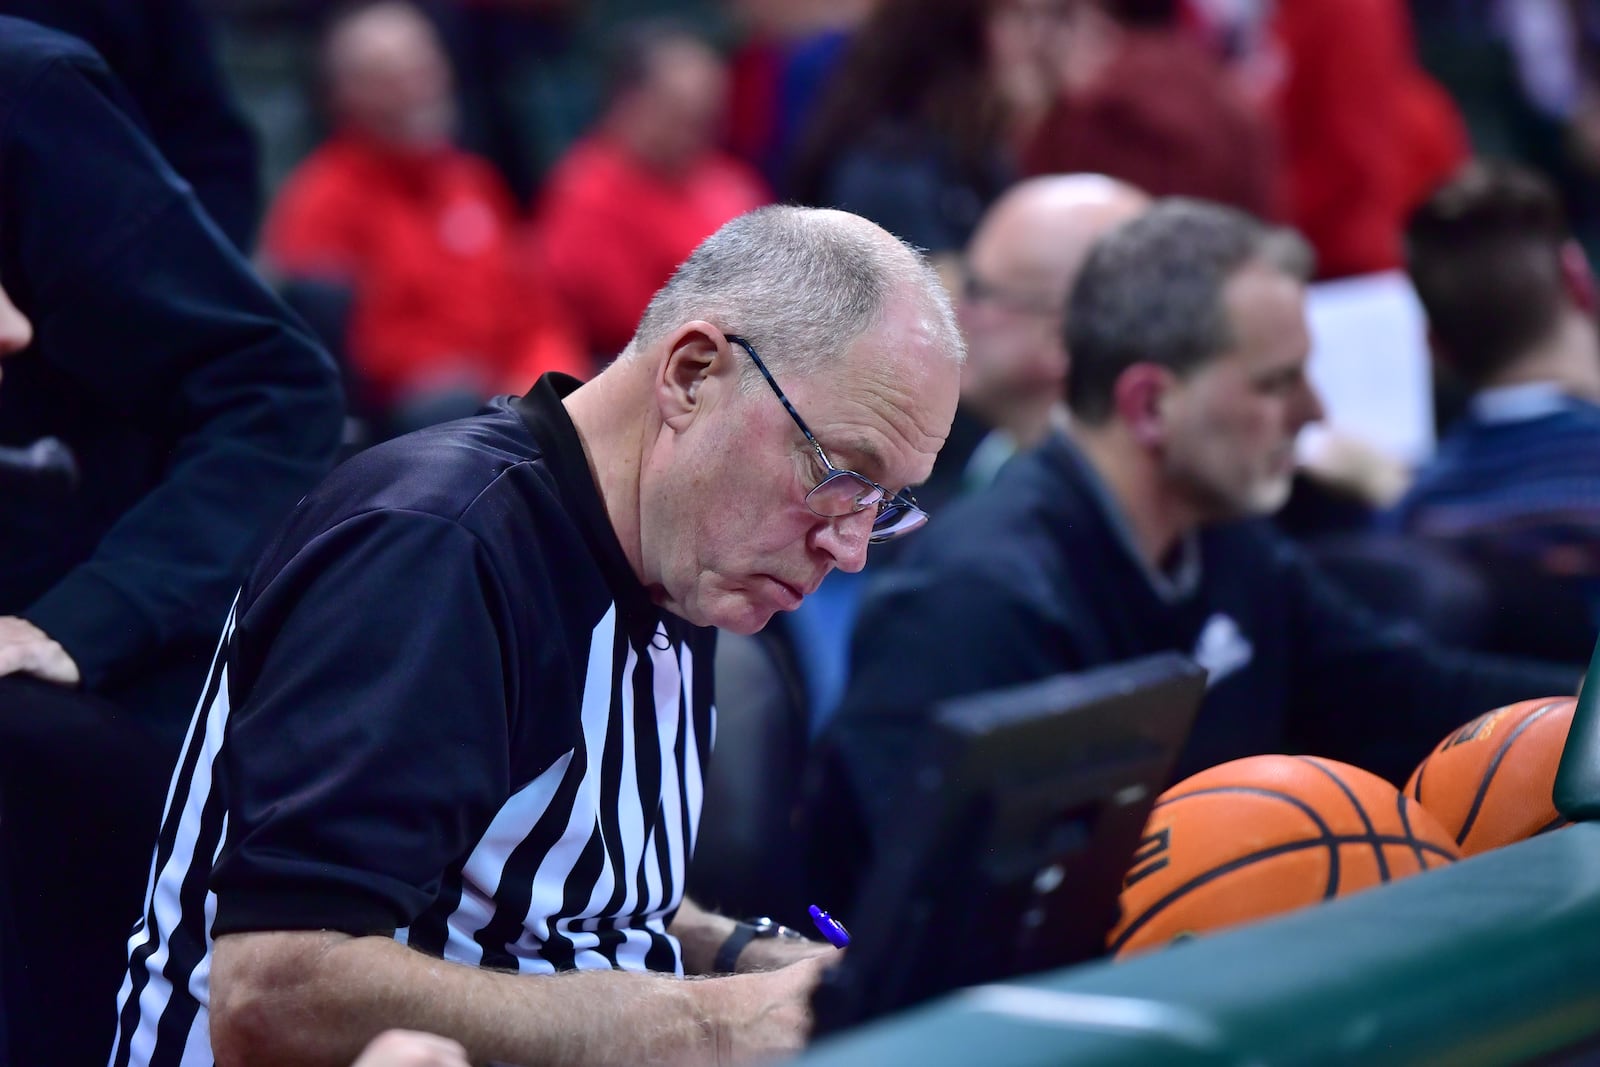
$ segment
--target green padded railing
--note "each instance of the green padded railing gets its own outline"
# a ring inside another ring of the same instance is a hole
[[[1600,818],[1600,643],[1597,644],[1589,666],[1589,675],[1597,684],[1585,684],[1576,705],[1572,726],[1561,759],[1554,789],[1554,798],[1557,809],[1573,822]]]
[[[1121,963],[1103,962],[964,992],[820,1044],[798,1062],[806,1067],[859,1067],[901,1064],[1000,1067],[1215,1067],[1219,1065],[1360,1065],[1364,1067],[1490,1067],[1527,1063],[1595,1041],[1594,1050],[1567,1062],[1600,1063],[1600,825],[1583,823],[1372,891]],[[951,966],[959,967],[960,946],[951,946]]]

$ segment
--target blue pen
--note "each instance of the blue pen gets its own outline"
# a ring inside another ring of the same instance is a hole
[[[836,948],[843,949],[851,943],[851,937],[846,928],[826,912],[815,905],[810,905],[808,911],[815,925],[824,938]]]

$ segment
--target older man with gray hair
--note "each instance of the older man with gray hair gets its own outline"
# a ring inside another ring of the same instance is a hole
[[[991,488],[954,506],[936,531],[909,546],[898,569],[869,595],[857,620],[847,697],[831,728],[830,749],[851,781],[818,801],[817,822],[833,829],[830,854],[821,876],[841,910],[871,842],[891,833],[895,775],[922,713],[939,700],[1166,651],[1188,653],[1209,671],[1209,691],[1176,772],[1181,776],[1225,760],[1299,746],[1402,778],[1443,734],[1475,714],[1515,699],[1573,691],[1571,671],[1448,651],[1426,643],[1412,630],[1386,625],[1349,601],[1263,519],[1283,504],[1289,492],[1296,434],[1322,412],[1305,370],[1310,345],[1304,303],[1312,256],[1302,239],[1229,208],[1172,198],[1106,235],[1090,253],[1069,302],[1065,340],[1074,360],[1067,388],[1071,428],[1009,464]]]
[[[832,949],[770,928],[752,929],[697,909],[683,895],[715,725],[711,683],[713,626],[748,634],[801,601],[832,568],[860,569],[869,545],[915,530],[927,517],[900,488],[925,478],[951,424],[964,351],[938,277],[914,251],[863,219],[842,213],[776,207],[738,218],[707,239],[653,301],[625,355],[586,385],[555,374],[479,416],[396,439],[351,460],[300,505],[239,594],[179,765],[154,861],[154,882],[121,995],[115,1064],[348,1064],[374,1035],[401,1025],[456,1040],[473,1062],[584,1064],[741,1061],[797,1048],[808,1030],[808,995]],[[737,972],[692,984],[680,975]]]

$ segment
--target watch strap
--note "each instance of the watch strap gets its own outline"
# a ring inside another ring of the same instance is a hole
[[[712,971],[717,974],[730,974],[735,972],[738,957],[746,946],[755,938],[758,932],[758,927],[748,922],[737,922],[733,930],[718,949],[714,957]]]

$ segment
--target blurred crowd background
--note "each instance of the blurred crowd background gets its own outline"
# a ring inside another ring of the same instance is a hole
[[[343,306],[323,292],[301,295],[300,307],[342,335],[357,404],[404,427],[452,411],[449,393],[484,394],[541,366],[580,370],[609,358],[624,344],[645,301],[692,245],[732,214],[771,199],[846,206],[953,263],[986,205],[1027,174],[1091,171],[1122,178],[1152,194],[1200,195],[1295,225],[1314,243],[1323,280],[1399,268],[1405,215],[1472,153],[1526,162],[1559,188],[1576,235],[1592,253],[1600,239],[1600,66],[1600,5],[1574,0],[836,0],[447,0],[334,7],[316,0],[196,0],[213,25],[222,71],[259,143],[259,182],[269,209],[260,236],[259,261],[277,280],[341,280],[355,299]],[[424,269],[429,234],[400,235],[413,208],[457,256],[451,272]],[[467,153],[444,164],[437,149],[447,142]],[[505,236],[510,263],[494,264]]]
[[[1600,0],[360,0],[0,0],[0,13],[36,19],[89,40],[125,85],[157,145],[218,227],[316,333],[338,364],[348,408],[341,453],[473,411],[491,395],[522,392],[544,371],[590,376],[625,348],[648,301],[694,247],[726,221],[767,202],[793,202],[853,210],[928,252],[955,298],[970,352],[956,427],[921,498],[933,513],[1065,422],[1067,293],[1092,240],[1157,197],[1200,197],[1300,231],[1316,254],[1307,304],[1318,415],[1298,437],[1296,489],[1275,521],[1379,614],[1403,616],[1452,644],[1579,663],[1587,658],[1600,608],[1600,489],[1584,448],[1547,436],[1543,415],[1564,414],[1583,442],[1600,429],[1600,355],[1591,262],[1600,250]],[[843,685],[859,582],[838,574],[776,630],[792,630],[814,730],[827,719]],[[1493,440],[1487,464],[1441,441],[1450,427],[1528,422],[1533,443]],[[1456,567],[1413,543],[1417,534],[1516,560],[1509,577]]]

